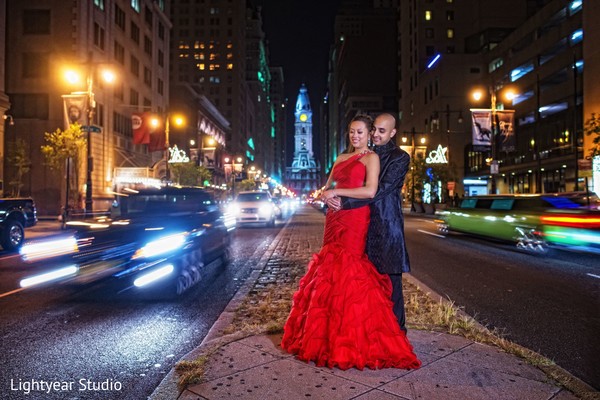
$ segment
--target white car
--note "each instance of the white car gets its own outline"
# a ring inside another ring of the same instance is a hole
[[[230,204],[229,212],[234,215],[238,226],[248,224],[263,224],[266,226],[274,226],[275,222],[277,209],[269,193],[264,191],[245,191],[239,193],[235,201]]]

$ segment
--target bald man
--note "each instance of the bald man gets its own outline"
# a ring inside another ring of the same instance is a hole
[[[329,200],[327,205],[335,210],[356,208],[369,204],[371,211],[371,216],[368,234],[366,251],[369,258],[381,274],[389,274],[392,283],[393,293],[392,292],[393,310],[397,318],[401,329],[406,332],[405,321],[405,313],[402,286],[402,272],[410,272],[410,264],[404,236],[404,225],[402,209],[401,191],[410,163],[410,157],[408,153],[398,147],[392,139],[396,133],[396,120],[394,116],[388,113],[382,113],[374,121],[375,130],[371,137],[375,146],[374,151],[379,155],[381,168],[377,193],[373,199],[356,199],[344,197],[336,198]]]

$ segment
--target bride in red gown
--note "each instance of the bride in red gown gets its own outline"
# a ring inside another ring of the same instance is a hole
[[[345,370],[353,367],[361,370],[365,367],[372,369],[390,368],[416,369],[421,365],[392,310],[391,293],[392,289],[389,277],[378,272],[365,253],[366,238],[370,215],[369,206],[359,208],[327,212],[323,245],[319,253],[314,255],[308,266],[306,275],[300,280],[299,289],[294,295],[292,309],[285,325],[281,347],[301,360],[314,362],[318,366],[336,367]],[[372,118],[365,116],[356,116],[349,125],[350,151],[338,157],[326,186],[333,189],[324,193],[329,196],[336,195],[361,198],[372,198],[376,191],[379,172],[379,160],[376,154],[368,150],[367,144],[372,125]]]

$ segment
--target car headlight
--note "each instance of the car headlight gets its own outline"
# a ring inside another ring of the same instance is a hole
[[[67,238],[62,238],[45,240],[37,242],[31,242],[24,244],[20,250],[20,254],[24,261],[32,261],[55,257],[74,253],[78,251],[78,245],[75,237],[69,237]]]
[[[188,235],[187,233],[180,233],[162,237],[156,240],[149,242],[144,246],[136,251],[132,257],[132,259],[144,258],[148,258],[174,251],[184,246]]]
[[[227,209],[227,212],[232,215],[235,216],[239,215],[241,210],[239,205],[233,203],[229,205]]]
[[[264,215],[271,215],[273,212],[273,206],[270,204],[264,204],[266,205],[261,205],[259,208],[259,214]]]

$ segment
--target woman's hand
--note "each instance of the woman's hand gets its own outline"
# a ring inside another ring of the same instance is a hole
[[[327,200],[331,199],[335,197],[336,197],[335,190],[333,189],[329,190],[327,190],[322,193],[321,198],[322,201],[327,202]]]

